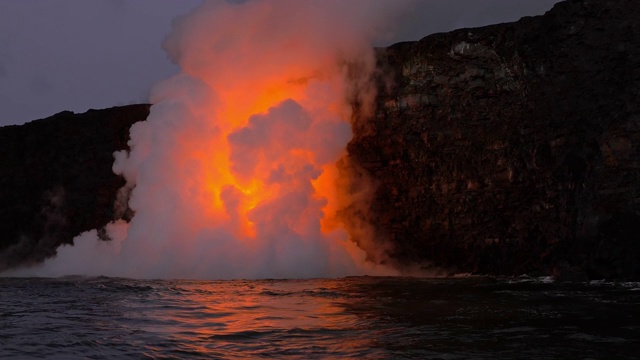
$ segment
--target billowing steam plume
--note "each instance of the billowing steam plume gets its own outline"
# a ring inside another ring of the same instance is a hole
[[[117,222],[107,226],[111,242],[98,241],[96,230],[75,238],[75,246],[58,248],[58,256],[44,265],[41,274],[53,276],[75,274],[161,278],[265,278],[342,276],[387,271],[365,264],[365,253],[355,246],[334,215],[340,207],[336,165],[351,137],[352,102],[370,106],[374,94],[369,81],[375,66],[371,44],[374,36],[380,35],[381,26],[398,7],[398,2],[365,0],[271,1],[258,0],[235,4],[218,1],[206,2],[189,15],[176,20],[164,46],[171,59],[181,67],[182,73],[157,85],[151,95],[152,108],[148,120],[131,127],[131,153],[117,152],[113,170],[125,177],[132,192],[128,204],[136,213],[130,223]]]

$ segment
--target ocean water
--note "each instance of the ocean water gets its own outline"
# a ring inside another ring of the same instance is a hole
[[[548,279],[475,277],[436,279],[359,277],[338,279],[233,281],[139,280],[112,278],[67,277],[56,279],[30,278],[0,278],[0,359],[203,359],[268,358],[313,359],[317,358],[388,359],[640,359],[640,284],[600,282],[573,284],[555,283]]]

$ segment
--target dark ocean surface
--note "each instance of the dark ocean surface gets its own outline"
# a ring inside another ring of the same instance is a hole
[[[498,279],[477,277],[437,279],[356,277],[340,279],[235,281],[139,280],[108,278],[67,277],[58,279],[28,278],[0,278],[0,359],[154,359],[271,358],[312,359],[316,358],[391,359],[640,359],[640,283],[593,282],[578,284],[555,283],[547,279],[515,278]]]

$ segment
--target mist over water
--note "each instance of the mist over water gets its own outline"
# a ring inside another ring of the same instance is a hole
[[[74,274],[158,278],[301,278],[395,273],[365,261],[366,254],[353,243],[335,215],[342,205],[336,165],[351,137],[350,119],[353,101],[370,108],[375,93],[369,81],[375,66],[371,42],[386,31],[384,26],[409,2],[328,0],[315,2],[268,0],[234,4],[223,1],[207,1],[191,13],[174,21],[173,30],[162,44],[171,60],[180,66],[181,73],[156,85],[151,92],[152,110],[147,121],[135,124],[130,131],[130,152],[116,152],[113,171],[127,179],[127,189],[133,189],[127,203],[136,214],[129,223],[118,221],[105,227],[112,241],[99,241],[95,230],[79,235],[73,245],[59,248],[57,257],[26,273],[42,276],[57,276]]]

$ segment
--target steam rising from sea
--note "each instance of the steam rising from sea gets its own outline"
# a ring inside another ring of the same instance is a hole
[[[260,0],[236,4],[209,0],[191,13],[175,20],[172,31],[163,44],[171,60],[180,66],[181,73],[154,86],[150,100],[153,105],[148,119],[131,127],[130,152],[116,152],[113,170],[128,181],[123,194],[132,189],[128,204],[135,214],[131,222],[117,221],[106,226],[111,241],[99,241],[95,229],[74,238],[75,245],[58,248],[58,256],[29,272],[47,276],[78,274],[152,278],[276,278],[329,277],[366,274],[393,274],[390,270],[365,262],[365,253],[353,243],[335,215],[343,204],[336,166],[351,136],[352,101],[371,107],[374,92],[369,81],[375,66],[371,43],[401,6],[398,2],[361,0],[337,1]]]

